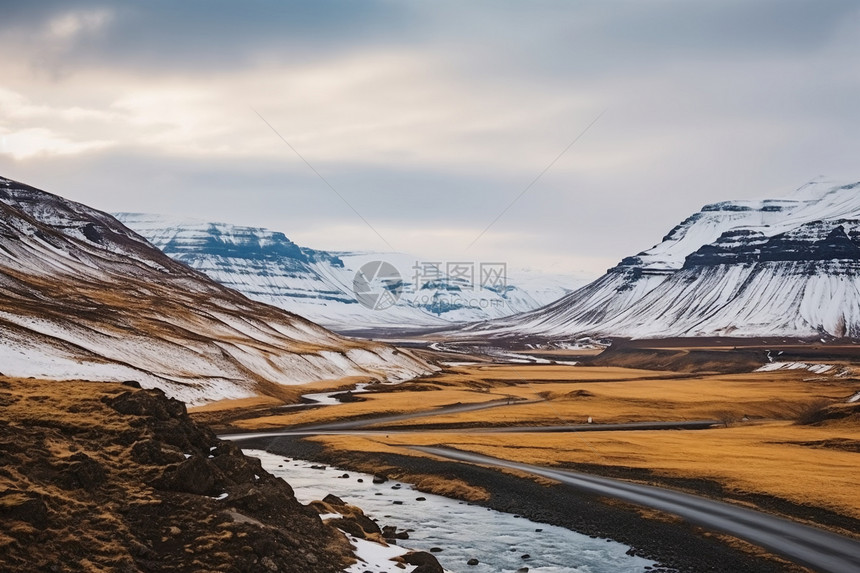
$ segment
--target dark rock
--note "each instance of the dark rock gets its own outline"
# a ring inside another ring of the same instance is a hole
[[[362,539],[367,539],[367,533],[354,519],[340,518],[339,518],[328,521],[328,523],[353,536]]]
[[[312,465],[311,464],[310,469],[319,470],[323,470],[327,469],[327,466],[325,465]]]
[[[363,530],[369,534],[381,534],[382,532],[377,523],[363,514],[360,510],[357,510],[351,517]]]
[[[426,498],[424,497],[418,497],[417,496],[416,501],[426,501]]]
[[[160,420],[164,420],[187,415],[187,411],[184,403],[172,398],[167,398],[163,391],[159,389],[151,390],[128,391],[111,398],[105,398],[105,402],[112,408],[120,413],[139,416],[154,417]]]
[[[89,490],[96,488],[106,481],[106,473],[103,467],[98,462],[81,452],[74,454],[68,458],[70,460],[68,464],[60,473],[58,480],[60,486],[69,489],[81,488]]]
[[[293,519],[297,519],[299,515],[312,516],[315,521],[319,521],[318,513],[310,507],[305,508],[294,502],[292,488],[282,480],[273,480],[260,484],[254,484],[246,483],[231,487],[229,499],[234,507],[240,510],[244,510],[262,521],[283,524],[286,510],[293,512]],[[287,498],[291,500],[289,504],[283,501]]]
[[[332,395],[332,397],[342,403],[350,403],[361,402],[366,401],[366,398],[361,397],[355,395],[351,390],[346,392]]]
[[[339,497],[332,494],[328,494],[321,500],[330,505],[335,506],[346,506],[347,504]]]
[[[204,495],[220,493],[214,491],[216,476],[213,465],[207,460],[199,456],[194,456],[175,466],[168,467],[153,485],[159,489]]]
[[[48,513],[46,504],[38,494],[13,490],[0,491],[0,520],[21,521],[25,522],[40,530],[47,528],[48,524]],[[4,525],[3,529],[8,529]]]
[[[443,551],[443,549],[438,547],[433,547],[429,550],[434,553],[441,552]]]
[[[521,554],[521,559],[526,560],[531,559],[531,556],[528,554],[523,554],[522,556]]]
[[[148,439],[135,442],[131,447],[130,456],[133,461],[143,464],[152,465],[167,465],[181,462],[185,459],[181,451],[171,448],[165,448],[163,443],[154,440]]]
[[[467,565],[471,566],[475,566],[479,564],[479,560],[475,558],[472,558],[467,561]]]
[[[209,447],[217,442],[215,435],[207,428],[202,428],[193,423],[187,415],[180,418],[172,418],[165,420],[158,420],[153,424],[156,437],[162,441],[178,448],[183,452],[209,455]]]
[[[408,564],[418,566],[413,571],[413,573],[444,573],[444,570],[441,566],[436,558],[432,554],[421,551],[419,552],[411,552],[404,555],[403,560]]]
[[[100,244],[103,243],[103,238],[101,234],[96,227],[95,224],[90,222],[85,225],[81,230],[84,235],[89,241]]]
[[[223,442],[212,452],[213,458],[209,461],[224,477],[224,483],[219,484],[223,486],[245,483],[252,483],[256,481],[255,476],[266,476],[258,459],[246,457],[234,443]]]
[[[130,381],[125,381],[121,383],[124,387],[125,386],[137,389],[141,389],[141,386],[139,382],[132,380],[128,380]]]
[[[374,484],[381,484],[386,482],[387,478],[379,476],[374,476],[372,482]]]
[[[387,541],[400,540],[404,540],[409,539],[408,531],[397,531],[396,526],[384,526],[381,530],[381,534]]]

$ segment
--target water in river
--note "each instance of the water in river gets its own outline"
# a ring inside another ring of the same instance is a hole
[[[412,549],[428,551],[432,548],[442,548],[434,555],[448,571],[459,573],[513,573],[527,566],[529,573],[558,573],[562,572],[601,573],[644,572],[656,566],[654,562],[626,554],[630,547],[609,540],[592,538],[560,527],[544,524],[451,499],[414,490],[410,485],[390,481],[374,485],[370,475],[329,467],[324,470],[312,469],[309,461],[293,460],[258,450],[246,450],[246,454],[261,458],[265,469],[289,482],[301,502],[306,503],[332,493],[349,503],[360,507],[381,525],[394,525],[400,530],[412,529],[409,540],[398,542]],[[468,566],[469,559],[478,559],[478,565]],[[345,473],[349,474],[349,478],[340,478]]]

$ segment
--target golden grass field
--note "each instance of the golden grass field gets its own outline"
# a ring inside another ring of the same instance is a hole
[[[841,440],[860,442],[860,428],[802,428],[787,421],[700,431],[644,431],[522,434],[512,433],[498,434],[425,432],[421,433],[391,433],[380,436],[319,436],[312,439],[340,451],[374,451],[403,453],[404,446],[421,445],[442,445],[521,462],[549,466],[572,463],[649,469],[659,476],[684,477],[713,480],[739,493],[767,494],[798,503],[825,508],[838,513],[860,518],[860,500],[857,495],[858,453],[808,443]]]
[[[807,371],[696,375],[608,367],[478,365],[450,367],[440,373],[366,395],[365,402],[235,420],[232,428],[251,430],[411,412],[422,415],[403,421],[385,423],[386,434],[355,436],[320,436],[312,438],[332,450],[418,454],[407,447],[413,445],[444,445],[517,461],[542,465],[573,464],[647,470],[655,477],[704,479],[717,482],[729,491],[741,494],[763,494],[860,518],[860,498],[857,494],[857,471],[860,466],[860,425],[853,419],[816,426],[797,425],[794,421],[813,405],[843,402],[860,388],[857,379],[815,375]],[[720,420],[725,426],[711,430],[599,431],[575,433],[481,433],[480,426],[584,424],[590,415],[596,424],[642,421]],[[441,406],[502,400],[498,407],[469,412],[437,414]]]
[[[561,382],[534,381],[493,390],[497,393],[537,402],[513,405],[509,407],[433,417],[432,424],[477,423],[551,425],[585,423],[590,416],[595,423],[612,423],[666,420],[690,420],[711,419],[733,422],[744,418],[793,419],[812,401],[845,399],[853,393],[843,383],[824,379],[810,380],[793,372],[778,372],[675,378],[628,379],[622,382],[600,382],[587,379]],[[399,421],[400,426],[432,422],[428,420]],[[599,373],[588,371],[587,376],[597,378]]]

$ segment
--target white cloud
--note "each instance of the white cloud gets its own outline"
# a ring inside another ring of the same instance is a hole
[[[36,159],[51,155],[72,155],[104,149],[112,145],[112,141],[102,140],[77,141],[44,128],[31,128],[18,131],[11,131],[0,127],[0,154],[8,155],[18,160]]]
[[[64,41],[71,41],[84,34],[96,32],[108,24],[113,19],[113,13],[105,8],[97,10],[84,10],[67,12],[53,16],[46,24],[46,36],[50,39]]]

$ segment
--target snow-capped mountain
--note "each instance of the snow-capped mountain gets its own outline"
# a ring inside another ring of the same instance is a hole
[[[433,369],[408,353],[385,345],[346,339],[302,318],[250,299],[171,259],[109,215],[8,179],[0,179],[0,367],[5,375],[55,379],[136,380],[146,387],[159,386],[171,395],[193,403],[265,393],[277,396],[279,386],[363,375],[382,380],[404,379]]]
[[[572,280],[566,277],[503,270],[502,279],[487,272],[491,268],[478,262],[455,265],[447,262],[427,263],[414,256],[402,253],[327,252],[298,246],[280,232],[231,224],[175,219],[149,214],[117,213],[116,217],[171,257],[256,300],[288,310],[332,329],[344,332],[369,328],[426,328],[498,318],[540,307],[570,292]],[[389,281],[389,287],[398,291],[389,301],[394,304],[364,305],[356,293],[357,272],[369,263],[375,271],[374,262],[388,262],[399,281]]]
[[[645,338],[715,336],[860,337],[860,183],[840,185],[817,180],[798,189],[787,198],[752,201],[730,201],[708,205],[675,227],[659,244],[635,256],[626,258],[596,281],[543,308],[507,318],[467,327],[463,335],[569,338],[589,336]]]

